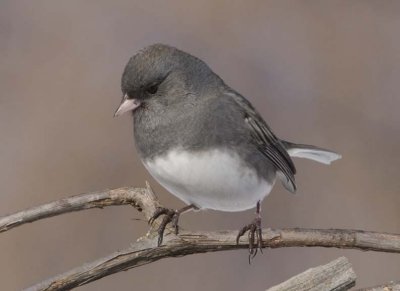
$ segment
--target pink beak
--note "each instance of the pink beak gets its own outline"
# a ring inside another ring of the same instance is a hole
[[[114,115],[114,117],[120,116],[121,115],[129,111],[132,111],[139,107],[141,103],[136,99],[128,99],[128,95],[126,93],[120,105],[116,111]]]

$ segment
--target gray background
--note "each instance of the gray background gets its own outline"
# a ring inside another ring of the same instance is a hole
[[[131,55],[144,46],[158,41],[174,45],[203,59],[232,86],[251,100],[279,136],[289,140],[328,147],[341,153],[344,158],[330,167],[297,159],[298,195],[292,195],[278,185],[263,204],[264,225],[274,227],[351,228],[400,233],[399,157],[400,55],[400,1],[210,1],[119,1],[2,1],[0,6],[0,215],[74,194],[129,185],[142,186],[149,179],[165,205],[178,208],[182,203],[162,189],[149,177],[135,154],[132,137],[132,123],[129,116],[113,119],[113,114],[121,98],[120,77],[123,67]],[[344,255],[350,259],[359,277],[359,287],[400,279],[400,256],[380,253],[314,248],[268,249],[249,266],[245,250],[192,256],[176,259],[168,259],[109,277],[80,288],[84,290],[157,290],[160,286],[165,290],[262,290],[308,268]],[[147,230],[146,222],[133,220],[142,217],[129,207],[116,207],[66,215],[27,225],[0,235],[0,273],[2,290],[16,290],[127,246]],[[253,211],[238,213],[210,212],[186,214],[180,222],[187,229],[237,229],[253,217]]]

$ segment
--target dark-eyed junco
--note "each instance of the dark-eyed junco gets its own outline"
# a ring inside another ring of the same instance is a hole
[[[295,177],[296,170],[291,157],[304,158],[327,164],[342,157],[334,152],[313,146],[296,144],[281,140],[273,132],[247,99],[230,87],[201,60],[176,48],[161,44],[156,44],[144,48],[130,59],[123,72],[121,84],[123,96],[122,102],[114,115],[118,116],[129,111],[133,111],[134,133],[137,151],[145,167],[158,182],[174,195],[188,205],[180,210],[158,209],[154,215],[154,219],[161,215],[165,215],[159,229],[159,245],[161,244],[164,230],[167,224],[172,222],[177,233],[179,214],[190,209],[211,209],[230,212],[243,211],[256,206],[256,219],[240,230],[237,239],[249,230],[249,246],[251,255],[256,253],[255,243],[261,249],[261,227],[260,202],[271,192],[277,176],[289,192],[296,192]]]

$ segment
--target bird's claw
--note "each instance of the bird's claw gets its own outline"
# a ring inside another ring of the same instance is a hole
[[[152,225],[156,219],[162,215],[165,215],[159,226],[157,231],[158,235],[158,246],[162,245],[164,233],[166,226],[170,223],[172,223],[172,227],[174,228],[176,236],[179,232],[179,228],[178,224],[179,218],[180,213],[176,210],[162,207],[157,207],[153,215],[149,220],[149,224]]]
[[[243,227],[239,232],[236,238],[236,243],[239,244],[239,240],[241,236],[243,236],[248,230],[249,250],[249,264],[254,257],[255,257],[258,252],[259,249],[262,254],[262,237],[261,218],[258,217],[253,220],[253,222]]]

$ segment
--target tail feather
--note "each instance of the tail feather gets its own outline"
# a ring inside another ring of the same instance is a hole
[[[334,161],[339,159],[343,156],[333,151],[325,149],[310,145],[298,144],[290,143],[292,142],[282,141],[290,157],[304,158],[316,161],[325,164],[329,165]]]

